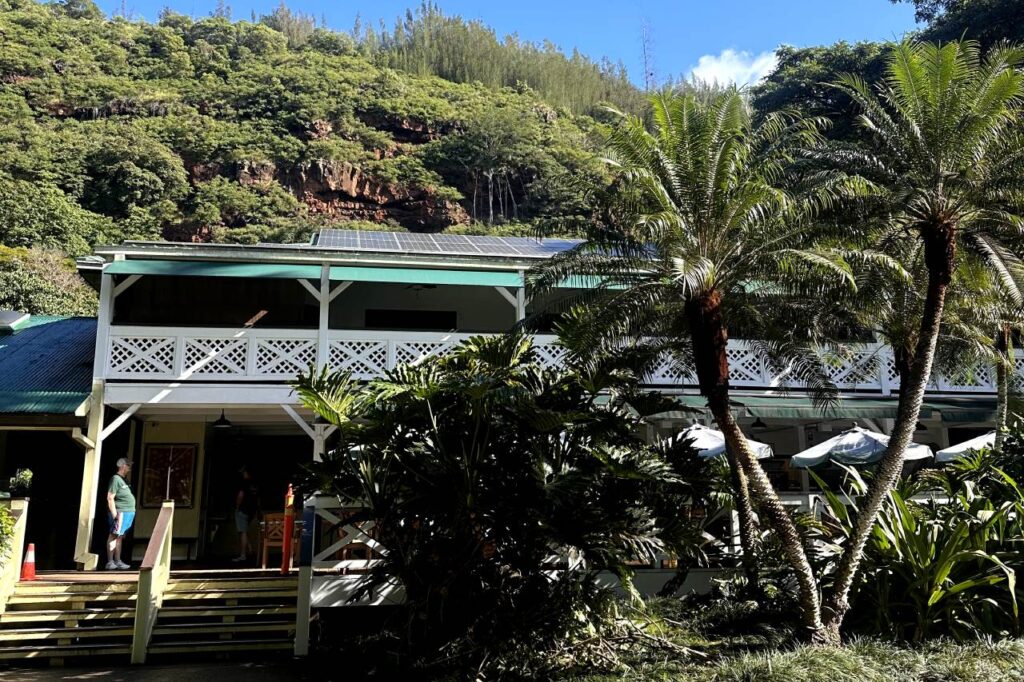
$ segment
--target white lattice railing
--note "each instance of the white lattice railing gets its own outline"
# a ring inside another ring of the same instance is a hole
[[[318,362],[319,339],[316,330],[169,328],[113,326],[110,330],[105,375],[109,379],[185,381],[288,381]],[[325,344],[327,359],[332,368],[347,370],[360,379],[376,378],[396,366],[447,352],[472,335],[459,333],[408,332],[365,330],[331,330]],[[899,385],[891,350],[883,345],[867,343],[831,360],[827,364],[832,381],[841,389],[886,395],[894,393]],[[774,369],[756,346],[740,339],[729,343],[730,383],[737,388],[771,389],[785,386],[798,389],[803,385],[786,370]],[[944,393],[994,393],[994,372],[982,365],[950,376],[937,376],[932,383],[932,390]],[[694,386],[697,382],[691,371],[666,356],[651,372],[646,382],[654,386]],[[552,335],[536,335],[534,344],[545,366],[556,366],[565,354]]]
[[[114,379],[168,380],[290,380],[317,361],[317,334],[315,330],[279,330],[183,328],[111,327],[106,364],[106,377]]]

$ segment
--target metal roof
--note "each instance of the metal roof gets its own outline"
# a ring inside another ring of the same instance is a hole
[[[540,259],[549,258],[578,244],[579,240],[519,237],[474,236],[442,234],[325,229],[314,235],[310,247],[353,251],[461,255]]]
[[[95,318],[32,316],[13,332],[0,334],[0,414],[9,415],[73,415],[91,393],[96,325]]]

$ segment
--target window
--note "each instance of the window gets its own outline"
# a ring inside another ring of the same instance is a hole
[[[365,310],[365,329],[382,329],[428,331],[452,331],[457,329],[457,311],[406,310],[369,309]]]

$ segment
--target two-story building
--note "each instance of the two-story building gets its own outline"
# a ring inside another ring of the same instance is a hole
[[[280,509],[287,484],[301,465],[322,453],[331,431],[300,406],[289,382],[311,365],[347,370],[364,380],[381,375],[386,369],[445,351],[471,334],[504,332],[521,320],[550,309],[556,297],[572,295],[569,290],[536,300],[525,287],[525,274],[534,264],[574,244],[566,240],[324,230],[305,245],[241,245],[132,242],[96,249],[94,256],[79,261],[80,272],[100,291],[89,415],[82,439],[85,448],[79,500],[69,502],[68,515],[77,514],[77,539],[72,558],[81,568],[96,566],[97,543],[102,543],[104,485],[118,457],[131,456],[139,513],[135,536],[148,536],[163,498],[175,498],[175,558],[206,559],[231,556],[237,549],[231,516],[239,468],[244,465],[255,472],[265,508]],[[866,346],[850,361],[835,367],[833,378],[842,391],[841,403],[824,415],[797,386],[772,373],[753,347],[737,339],[730,346],[736,411],[750,436],[774,446],[772,473],[780,487],[800,486],[800,476],[788,473],[785,458],[855,423],[883,432],[890,430],[896,412],[895,375],[887,348]],[[989,370],[981,368],[957,378],[936,377],[922,416],[917,441],[943,447],[979,433],[991,424],[995,396]],[[654,428],[666,434],[706,415],[692,377],[680,373],[668,359],[645,379],[651,387],[678,397],[679,410],[662,416]],[[551,335],[537,334],[536,344],[545,362],[558,363],[562,352]],[[145,543],[136,542],[137,557]]]

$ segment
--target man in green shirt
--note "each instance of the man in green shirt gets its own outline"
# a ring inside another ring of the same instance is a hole
[[[127,481],[131,466],[131,462],[124,457],[117,460],[117,471],[110,480],[107,495],[109,530],[107,545],[107,553],[108,559],[105,570],[129,569],[130,565],[121,561],[122,539],[133,524],[135,514],[136,500]]]

